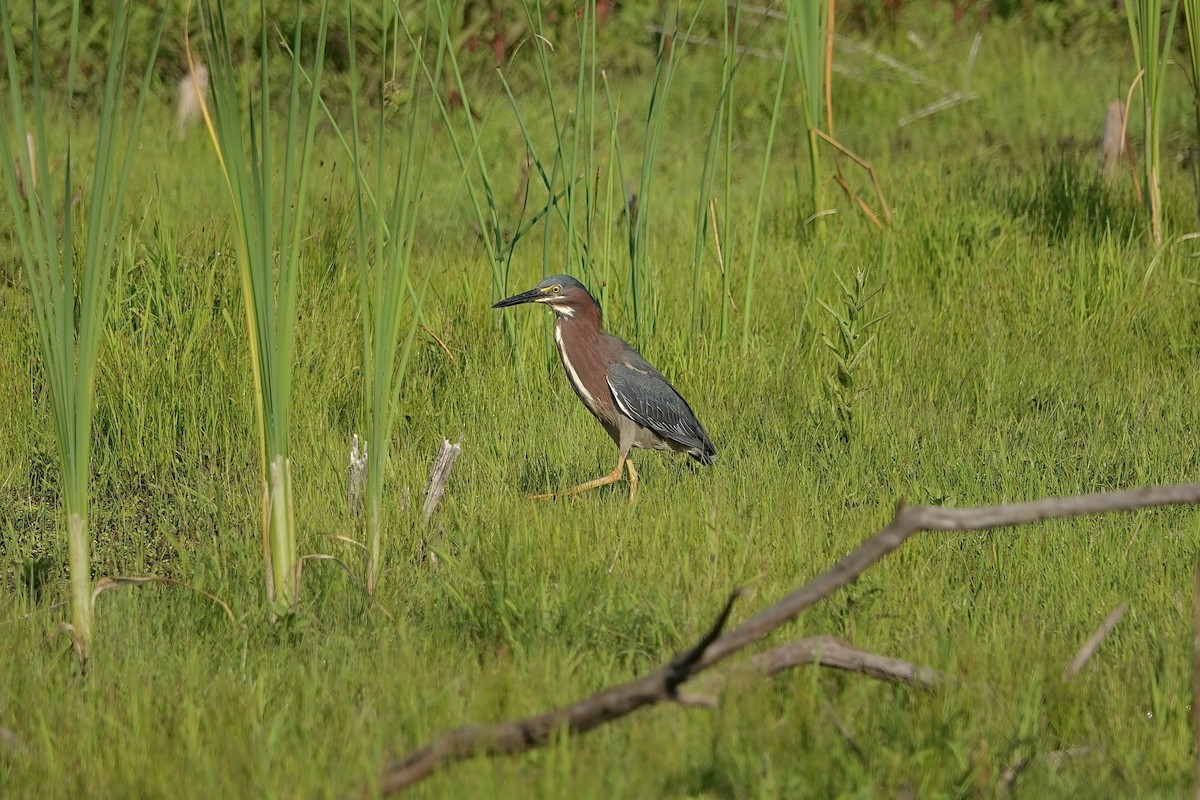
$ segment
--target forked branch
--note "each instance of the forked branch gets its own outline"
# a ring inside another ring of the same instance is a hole
[[[648,674],[571,704],[533,717],[491,725],[461,727],[386,765],[376,787],[364,787],[361,793],[391,795],[419,781],[440,767],[473,757],[515,754],[545,745],[557,730],[580,735],[646,706],[678,700],[678,688],[688,680],[760,640],[819,601],[851,583],[873,565],[918,532],[965,532],[1028,524],[1042,520],[1161,506],[1200,503],[1200,484],[1180,484],[962,509],[898,504],[893,521],[823,573],[728,632],[722,632],[737,593],[731,596],[716,624],[696,646]],[[787,657],[787,645],[759,655],[753,662],[764,674],[803,662],[850,668],[837,663],[835,652],[863,672],[894,680],[896,675],[909,675],[908,680],[927,684],[938,679],[937,672],[885,659],[891,666],[875,670],[859,657],[849,658],[856,651],[830,639],[802,640],[789,646],[802,650]]]

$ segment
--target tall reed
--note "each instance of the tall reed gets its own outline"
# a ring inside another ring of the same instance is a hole
[[[63,508],[66,516],[72,628],[77,652],[86,660],[93,640],[93,588],[90,568],[89,481],[97,358],[104,328],[115,249],[129,179],[138,142],[139,125],[166,16],[161,17],[149,52],[141,52],[148,64],[139,87],[134,113],[122,127],[121,96],[127,82],[130,5],[123,0],[115,0],[100,114],[100,127],[89,181],[77,187],[74,182],[75,157],[69,132],[64,162],[57,175],[50,170],[52,142],[47,135],[48,107],[62,99],[72,102],[81,81],[77,70],[80,38],[80,7],[73,3],[65,93],[59,98],[51,97],[43,71],[37,3],[32,14],[33,33],[28,76],[17,59],[9,4],[0,3],[0,23],[3,29],[9,108],[0,118],[0,168],[29,285],[44,375],[50,395],[62,476]],[[31,108],[27,108],[21,92],[27,78],[31,86]]]
[[[704,3],[695,3],[686,29],[679,35],[683,4],[677,5],[673,17],[669,9],[664,18],[664,34],[660,37],[644,127],[641,168],[639,172],[636,213],[630,213],[632,231],[630,237],[630,288],[634,334],[638,341],[651,332],[652,320],[650,314],[654,306],[647,250],[650,223],[654,206],[653,190],[661,134],[668,118],[666,110],[671,88],[686,49],[685,44],[692,36],[704,8]]]
[[[403,136],[399,147],[400,163],[389,160],[395,124],[388,118],[383,77],[375,88],[378,112],[373,123],[372,152],[364,152],[360,123],[361,102],[353,4],[348,5],[352,131],[350,137],[354,170],[356,251],[363,339],[365,421],[370,451],[366,474],[367,592],[374,594],[381,575],[384,479],[391,452],[391,436],[398,400],[418,326],[424,286],[418,296],[411,293],[410,273],[427,139],[422,133],[431,127],[431,107],[421,102],[420,71],[410,70],[407,100],[401,115]],[[411,304],[399,364],[396,352],[401,349],[402,311],[407,298]],[[387,33],[379,49],[388,53]]]
[[[600,306],[606,311],[611,301],[609,274],[609,231],[613,222],[611,198],[614,187],[623,193],[622,211],[628,260],[623,300],[632,324],[635,341],[650,332],[654,302],[646,247],[661,131],[668,120],[667,103],[673,81],[683,57],[683,43],[688,36],[676,37],[675,28],[680,22],[679,10],[667,11],[666,23],[656,54],[655,69],[641,134],[641,163],[634,179],[627,171],[620,135],[620,110],[596,50],[597,24],[594,0],[583,3],[579,15],[577,58],[572,108],[560,110],[552,60],[562,57],[545,26],[540,2],[525,2],[526,15],[533,35],[525,45],[535,54],[554,137],[550,147],[540,145],[526,123],[527,112],[519,105],[501,71],[500,78],[528,150],[534,171],[548,194],[547,207],[519,227],[510,244],[553,209],[566,235],[566,253],[561,257],[550,252],[552,242],[550,225],[543,228],[543,271],[561,271],[564,256],[569,269],[590,277],[600,288]],[[698,4],[687,24],[688,34],[697,24],[703,4]],[[600,153],[601,134],[607,132],[607,160]],[[603,88],[607,108],[598,109],[598,94]],[[606,191],[600,192],[600,177],[607,170]],[[597,270],[597,261],[603,261],[603,274]],[[603,229],[603,245],[596,240]]]
[[[267,25],[260,25],[257,86],[251,91],[251,68],[239,68],[228,12],[229,8],[241,9],[243,30],[252,31],[248,5],[211,0],[203,6],[212,96],[212,113],[205,109],[205,123],[227,185],[247,325],[254,382],[262,485],[262,521],[266,592],[273,616],[289,612],[298,592],[298,559],[292,485],[290,441],[294,333],[301,252],[308,197],[307,187],[319,101],[329,1],[322,2],[308,98],[301,98],[301,87],[308,82],[301,67],[302,1],[297,0],[285,116],[281,131],[273,109]]]
[[[787,0],[787,10],[789,37],[799,79],[801,104],[808,141],[808,150],[810,165],[810,188],[814,222],[819,232],[822,226],[821,213],[824,209],[822,190],[822,174],[817,130],[821,127],[821,111],[825,94],[826,29],[830,0]]]
[[[1200,0],[1183,0],[1189,56],[1187,72],[1192,92],[1193,108],[1196,124],[1197,142],[1200,142]],[[1194,152],[1191,159],[1196,193],[1198,218],[1200,218],[1200,163],[1196,163],[1198,154]]]
[[[741,29],[742,11],[740,3],[725,4],[722,46],[723,50],[721,91],[716,102],[706,141],[705,157],[696,201],[691,310],[691,328],[694,335],[698,330],[699,320],[701,275],[710,217],[713,235],[717,241],[725,242],[728,250],[723,256],[728,259],[732,254],[732,241],[729,235],[732,215],[725,213],[719,229],[714,205],[713,188],[719,174],[723,175],[723,195],[727,205],[731,197],[732,179],[735,171],[733,163],[733,132],[735,117],[735,78],[744,57],[739,51],[739,36]],[[723,299],[730,295],[729,270],[722,269],[722,296],[719,332],[722,338],[727,334],[729,306]]]
[[[1146,153],[1141,161],[1143,179],[1145,184],[1144,200],[1152,238],[1156,245],[1162,243],[1161,153],[1163,90],[1179,0],[1170,0],[1165,35],[1162,29],[1163,0],[1126,0],[1125,7],[1135,64],[1140,80]]]
[[[794,26],[788,25],[786,42],[780,64],[765,151],[763,157],[752,227],[751,243],[746,276],[746,287],[743,308],[742,353],[746,354],[749,350],[753,303],[756,286],[756,274],[761,226],[767,185],[772,175],[770,168],[776,131],[781,112],[783,97],[786,85],[792,40],[796,34]]]

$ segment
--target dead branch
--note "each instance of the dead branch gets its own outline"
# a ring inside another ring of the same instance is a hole
[[[1062,682],[1067,682],[1075,677],[1116,626],[1127,611],[1129,607],[1127,603],[1122,603],[1111,611],[1079,650],[1062,674]]]
[[[856,580],[866,570],[918,532],[954,532],[977,531],[1114,511],[1131,511],[1147,507],[1200,503],[1200,484],[1178,484],[963,509],[898,504],[892,521],[825,572],[728,632],[720,633],[737,593],[731,596],[720,618],[699,644],[650,673],[624,684],[608,688],[575,703],[528,718],[484,726],[466,726],[450,732],[403,757],[387,763],[379,779],[378,792],[389,796],[427,777],[438,768],[473,757],[515,754],[543,746],[557,730],[579,735],[651,705],[674,700],[681,684],[768,635],[819,601]],[[362,795],[371,795],[371,787],[363,787]]]
[[[862,650],[832,636],[819,636],[797,640],[758,654],[750,659],[751,666],[764,676],[770,676],[786,669],[813,664],[866,675],[883,680],[930,688],[940,683],[943,677],[938,670]]]

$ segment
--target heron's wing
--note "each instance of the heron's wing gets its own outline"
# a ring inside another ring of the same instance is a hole
[[[632,350],[624,360],[611,366],[606,373],[607,381],[619,411],[639,424],[663,438],[671,440],[695,452],[694,457],[708,464],[715,456],[715,449],[687,402],[661,374]]]

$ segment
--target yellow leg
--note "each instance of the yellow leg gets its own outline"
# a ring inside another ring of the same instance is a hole
[[[553,499],[578,494],[588,490],[612,484],[621,479],[625,467],[628,463],[632,474],[637,475],[632,472],[632,465],[623,457],[612,472],[604,476],[559,492],[531,495],[531,499]]]
[[[626,460],[626,466],[628,471],[630,487],[629,494],[629,498],[631,502],[635,499],[637,493],[639,477],[631,460]]]

